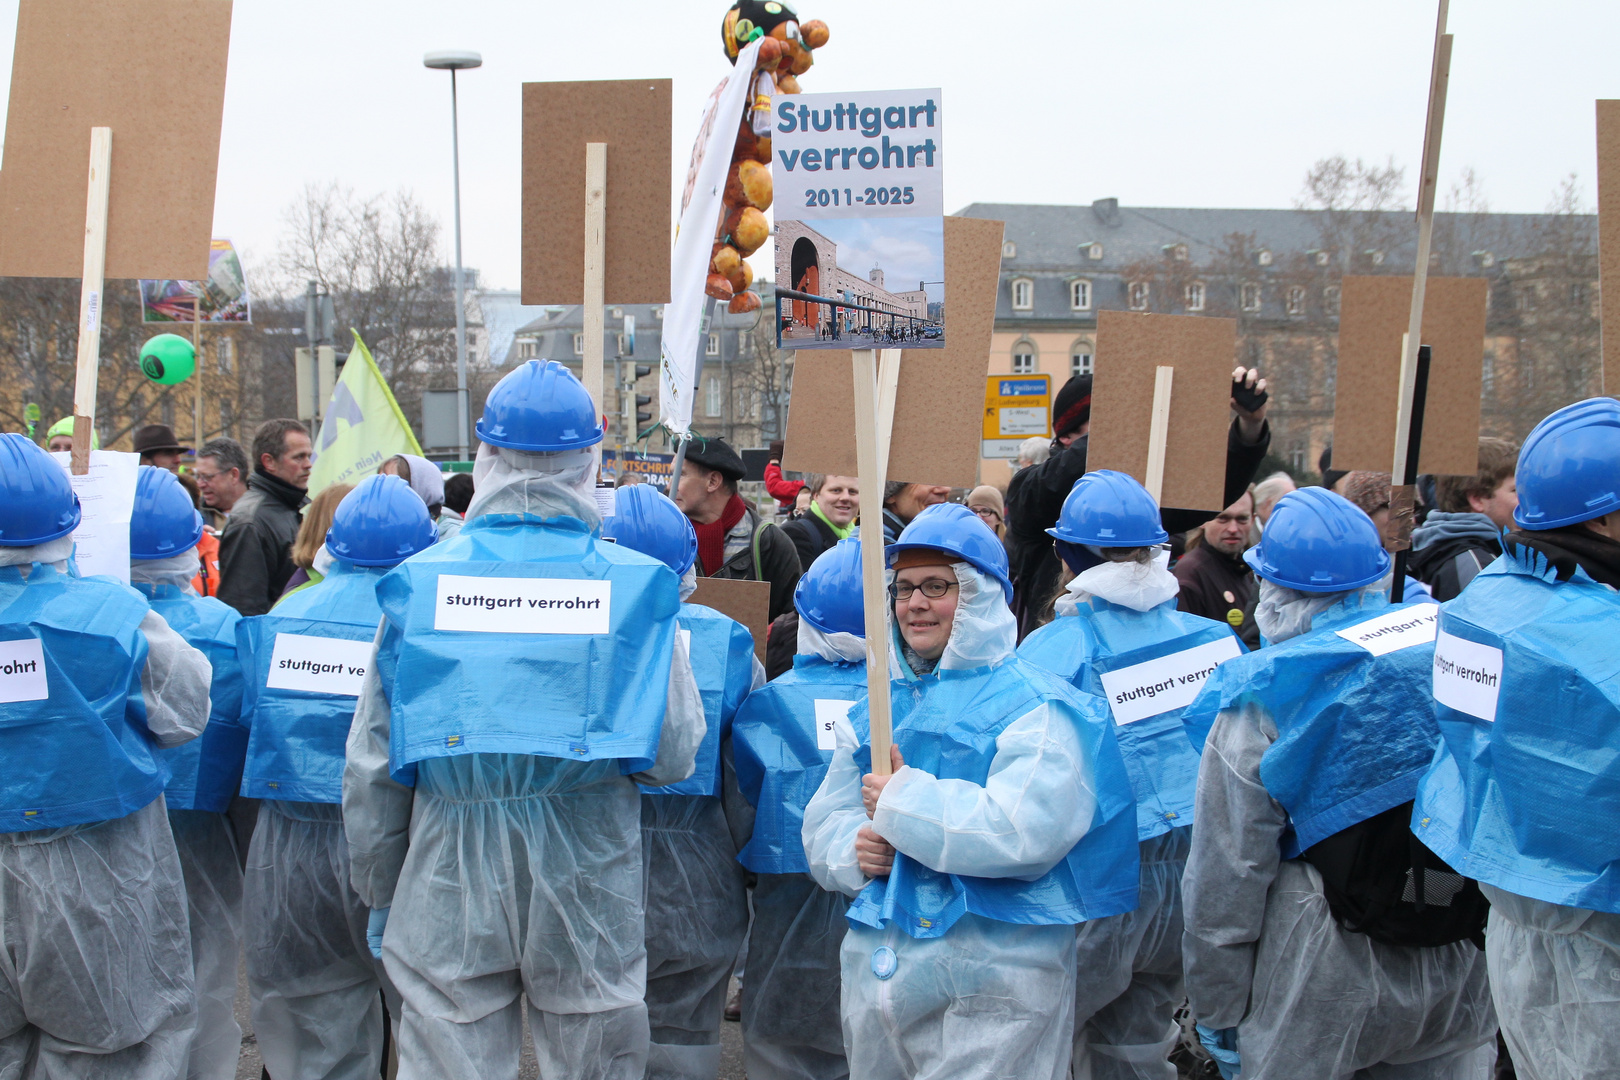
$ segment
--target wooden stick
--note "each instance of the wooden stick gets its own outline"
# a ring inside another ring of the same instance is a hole
[[[1145,487],[1156,503],[1160,501],[1164,473],[1174,367],[1162,365],[1155,368],[1155,384],[1150,423],[1149,440]]]
[[[110,182],[111,128],[94,126],[91,130],[85,234],[74,406],[74,437],[70,468],[74,475],[87,475],[96,407]]]
[[[877,382],[877,411],[878,455],[886,476],[893,425],[893,419],[896,403],[898,378],[902,349],[884,349],[879,354]]]
[[[862,523],[861,535],[871,758],[874,774],[890,775],[891,718],[889,688],[889,643],[885,578],[883,522],[881,510]],[[886,476],[886,457],[879,450],[889,442],[889,432],[880,426],[877,357],[874,350],[852,351],[858,473],[861,491],[871,493],[868,505],[880,507]],[[900,350],[885,350],[885,369],[892,368],[897,378]],[[890,390],[889,415],[892,421],[893,394]]]
[[[200,449],[204,441],[202,397],[203,393],[204,371],[203,355],[200,346],[200,331],[201,321],[200,314],[201,296],[194,297],[193,345],[196,364],[194,373],[195,383],[193,388],[194,438],[195,449]]]
[[[1612,396],[1620,395],[1620,100],[1597,100],[1596,105],[1599,233],[1601,364],[1598,392]]]
[[[584,340],[582,380],[596,406],[597,415],[602,416],[604,409],[603,382],[605,319],[605,201],[607,143],[587,143],[586,148],[586,185],[583,325]]]

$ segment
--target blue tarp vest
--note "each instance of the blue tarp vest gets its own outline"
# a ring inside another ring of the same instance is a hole
[[[734,759],[740,791],[756,811],[752,836],[737,857],[744,866],[757,873],[786,874],[809,872],[802,839],[803,812],[823,781],[834,754],[830,727],[823,736],[820,723],[829,723],[848,703],[851,707],[867,697],[865,662],[830,662],[812,654],[795,655],[793,668],[749,695],[735,719],[733,730]],[[829,703],[821,708],[822,716],[818,723],[818,700]]]
[[[678,630],[689,634],[688,651],[694,676],[703,701],[706,730],[698,751],[693,775],[683,782],[662,787],[641,787],[643,793],[657,795],[689,795],[718,797],[721,793],[721,745],[724,738],[731,735],[733,720],[752,688],[754,648],[752,636],[746,627],[719,612],[702,605],[683,603],[677,618]]]
[[[367,662],[381,616],[375,590],[387,568],[364,568],[337,560],[322,581],[284,597],[268,614],[241,619],[236,635],[245,679],[242,716],[251,733],[241,791],[247,797],[333,804],[341,803],[346,744]]]
[[[1110,701],[1101,676],[1208,645],[1217,647],[1204,653],[1221,653],[1220,643],[1230,642],[1239,654],[1246,651],[1229,625],[1177,610],[1174,598],[1143,613],[1094,596],[1073,616],[1061,616],[1030,634],[1019,647],[1018,655],[1064,678],[1081,691]],[[1180,719],[1184,706],[1175,706],[1141,719],[1123,720],[1127,713],[1115,713],[1115,733],[1136,798],[1138,839],[1143,841],[1192,823],[1199,757],[1190,744]],[[1200,662],[1194,671],[1176,671],[1181,678],[1207,678],[1207,666]]]
[[[466,524],[458,535],[418,554],[385,576],[377,591],[387,622],[379,655],[379,675],[392,700],[390,770],[396,781],[412,786],[419,759],[472,753],[523,754],[578,760],[621,759],[624,773],[643,771],[654,763],[665,710],[679,599],[679,580],[663,563],[603,539],[578,519],[486,514]]]
[[[1487,567],[1444,609],[1439,630],[1462,645],[1442,637],[1435,663],[1436,709],[1443,742],[1421,784],[1414,814],[1413,832],[1460,873],[1522,896],[1583,909],[1620,913],[1620,619],[1620,595],[1581,572],[1560,584],[1538,554],[1519,548]],[[1463,700],[1448,692],[1449,687],[1463,686]]]
[[[139,628],[149,606],[134,589],[106,577],[77,578],[36,563],[25,582],[19,567],[0,568],[0,753],[7,765],[0,773],[0,832],[20,832],[118,819],[146,806],[160,795],[169,776],[148,733],[140,680],[149,647]]]
[[[1315,615],[1310,632],[1222,664],[1183,717],[1189,735],[1200,752],[1218,713],[1252,698],[1274,719],[1279,736],[1261,760],[1260,777],[1268,792],[1289,813],[1290,825],[1283,839],[1283,857],[1292,859],[1323,839],[1412,799],[1440,738],[1428,697],[1434,645],[1429,637],[1439,608],[1431,603],[1391,605],[1381,593],[1365,593]],[[1338,632],[1347,631],[1377,647],[1405,645],[1378,656]]]
[[[850,924],[879,927],[892,922],[914,938],[942,937],[965,913],[1007,923],[1034,925],[1074,924],[1134,910],[1139,895],[1139,848],[1130,782],[1104,709],[1053,674],[1014,656],[987,668],[941,671],[916,679],[891,682],[893,738],[908,764],[942,779],[959,779],[982,785],[987,781],[999,734],[1016,719],[1051,701],[1073,718],[1089,760],[1095,763],[1098,803],[1090,830],[1058,865],[1033,882],[1007,878],[982,878],[938,873],[897,852],[889,878],[872,880],[848,908]],[[864,700],[851,711],[850,720],[862,745],[855,758],[863,772],[871,772],[868,705]]]
[[[223,812],[240,788],[249,730],[241,722],[244,684],[236,641],[237,611],[214,598],[189,595],[175,585],[138,584],[133,586],[148,598],[151,605],[186,642],[204,653],[211,665],[210,712],[207,726],[200,736],[180,746],[159,751],[171,774],[164,795],[169,809]]]

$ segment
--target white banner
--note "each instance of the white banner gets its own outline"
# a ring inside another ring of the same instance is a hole
[[[817,745],[819,750],[831,751],[836,749],[836,725],[841,720],[847,720],[849,712],[857,702],[835,699],[815,699],[814,704],[817,729]]]
[[[1500,649],[1460,638],[1441,631],[1437,636],[1434,657],[1433,693],[1436,700],[1448,707],[1494,723],[1503,667],[1503,654]]]
[[[944,214],[941,90],[936,89],[784,95],[773,100],[773,169],[778,219],[815,220],[847,218],[938,217]]]
[[[32,637],[0,643],[0,703],[30,701],[48,699],[49,693],[42,644],[39,639]]]
[[[680,434],[689,432],[696,391],[700,319],[709,300],[704,292],[716,230],[720,223],[722,196],[749,89],[752,83],[759,44],[757,40],[742,50],[730,75],[710,96],[703,121],[693,148],[671,260],[670,302],[665,307],[661,336],[660,393],[660,419],[670,431]]]
[[[83,576],[106,575],[130,583],[130,530],[140,457],[133,453],[99,450],[91,450],[88,474],[80,476],[71,475],[69,452],[54,452],[53,456],[69,474],[71,486],[81,502],[82,522],[73,534],[76,565]]]
[[[1226,637],[1219,640],[1100,675],[1116,725],[1125,725],[1184,707],[1192,702],[1202,688],[1204,682],[1220,663],[1242,654],[1236,637]]]
[[[1412,608],[1388,612],[1362,623],[1335,631],[1338,636],[1365,649],[1374,656],[1381,656],[1402,649],[1431,642],[1435,639],[1440,609],[1437,605],[1424,603]]]
[[[321,693],[342,696],[358,697],[370,658],[372,642],[288,633],[277,633],[266,683],[267,688]]]
[[[605,634],[609,633],[611,588],[609,581],[562,578],[507,578],[445,575],[438,577],[434,630],[532,634]]]

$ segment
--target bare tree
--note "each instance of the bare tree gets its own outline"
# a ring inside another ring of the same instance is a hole
[[[1404,211],[1404,169],[1389,158],[1383,165],[1369,164],[1358,158],[1353,162],[1339,155],[1317,161],[1306,174],[1295,208],[1316,212],[1321,235],[1321,246],[1341,274],[1409,272],[1411,267],[1396,266],[1383,256],[1410,239],[1412,226]]]

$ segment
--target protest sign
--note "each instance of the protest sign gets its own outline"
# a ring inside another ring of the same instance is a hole
[[[211,243],[207,277],[199,280],[142,279],[140,286],[144,322],[251,323],[251,298],[239,257],[230,239],[215,238]]]
[[[699,576],[697,580],[697,587],[689,602],[709,607],[733,619],[748,629],[753,637],[755,655],[763,665],[769,626],[770,583],[765,581],[722,579]]]
[[[62,450],[51,455],[69,472],[71,484],[81,506],[81,522],[73,534],[75,563],[83,576],[103,575],[113,577],[126,583],[130,582],[130,526],[133,514],[140,456],[132,453],[91,449],[88,471],[77,476],[71,473],[71,454]]]

